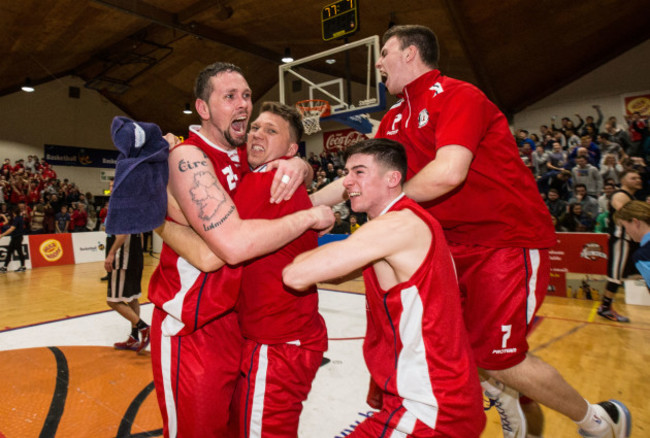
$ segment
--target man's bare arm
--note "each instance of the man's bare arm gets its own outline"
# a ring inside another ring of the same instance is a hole
[[[217,256],[191,227],[179,224],[169,221],[165,221],[160,227],[155,230],[161,237],[167,245],[171,247],[175,252],[196,268],[204,272],[211,272],[223,267],[226,263]]]
[[[276,220],[241,220],[232,200],[217,178],[215,171],[210,161],[201,150],[195,147],[184,146],[173,150],[170,154],[169,163],[170,171],[169,192],[177,202],[186,220],[217,256],[229,264],[235,264],[274,251],[311,228],[319,229],[328,227],[333,221],[333,215],[328,208],[323,207],[300,211]]]
[[[468,149],[459,145],[447,145],[439,149],[436,154],[436,158],[430,162],[405,184],[404,189],[407,196],[418,202],[423,202],[432,200],[440,197],[453,190],[464,182],[467,176],[473,157],[472,152]]]
[[[316,192],[311,194],[310,197],[313,205],[325,205],[332,206],[344,201],[347,199],[347,193],[345,188],[343,185],[344,178],[340,178],[328,184]]]
[[[120,235],[116,235],[115,241],[113,243],[105,260],[105,270],[108,272],[112,272],[113,268],[113,263],[115,256],[116,252],[122,247],[126,240],[129,235],[122,234]]]
[[[313,284],[324,281],[339,278],[381,260],[385,260],[391,266],[395,279],[394,283],[400,282],[411,276],[420,265],[428,250],[430,241],[425,240],[429,228],[409,210],[389,213],[366,223],[355,232],[344,240],[330,243],[299,255],[283,271],[283,279],[286,285],[297,290],[303,290]]]

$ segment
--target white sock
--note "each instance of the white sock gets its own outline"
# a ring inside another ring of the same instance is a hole
[[[607,431],[608,424],[603,418],[603,416],[608,415],[604,411],[602,407],[588,403],[588,409],[584,418],[580,421],[576,422],[579,428],[592,435],[599,436]]]

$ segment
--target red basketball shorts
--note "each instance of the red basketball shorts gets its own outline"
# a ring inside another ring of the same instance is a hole
[[[465,323],[477,365],[482,368],[490,370],[507,369],[523,361],[529,348],[526,338],[534,317],[546,294],[550,275],[550,263],[548,250],[517,248],[491,248],[474,245],[467,245],[450,243],[459,281]]]
[[[323,352],[310,350],[291,344],[280,344],[268,345],[246,340],[242,360],[240,380],[237,385],[237,393],[240,437],[251,438],[282,438],[298,436],[298,426],[303,401],[307,399],[314,378],[322,362]]]
[[[206,324],[199,329],[185,336],[161,336],[161,325],[165,317],[170,317],[163,311],[155,307],[151,327],[151,351],[154,380],[157,396],[163,419],[164,437],[226,437],[230,407],[238,377],[243,343],[236,314],[232,312]]]

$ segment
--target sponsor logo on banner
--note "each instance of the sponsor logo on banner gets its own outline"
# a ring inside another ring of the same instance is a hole
[[[326,152],[336,152],[343,151],[352,145],[362,140],[368,139],[369,137],[353,129],[345,129],[347,130],[332,131],[323,133],[324,148]]]
[[[548,291],[548,295],[577,298],[577,291],[580,287],[583,295],[595,294],[595,290],[603,283],[602,278],[607,275],[608,244],[608,235],[595,233],[557,233],[557,245],[549,250],[549,255],[551,268]],[[583,280],[588,283],[589,291],[584,287]]]
[[[105,251],[106,233],[101,231],[93,232],[72,233],[72,242],[76,264],[94,262],[104,261],[105,257]]]
[[[29,242],[30,252],[32,256],[32,268],[39,267],[58,265],[75,264],[75,259],[72,244],[71,233],[60,233],[55,234],[29,235]]]
[[[42,243],[39,247],[39,252],[44,259],[49,262],[54,262],[58,260],[62,257],[64,252],[62,247],[59,241],[54,239],[48,239]]]
[[[637,93],[635,94],[631,94],[623,97],[625,109],[625,114],[629,116],[638,111],[642,116],[650,116],[650,93]]]
[[[583,248],[580,255],[583,258],[595,261],[599,258],[607,259],[607,254],[603,251],[601,246],[597,243],[587,243]]]

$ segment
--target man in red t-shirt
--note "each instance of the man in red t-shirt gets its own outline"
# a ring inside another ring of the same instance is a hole
[[[409,168],[405,192],[428,209],[441,223],[453,254],[463,301],[465,322],[477,363],[493,385],[484,385],[489,396],[508,398],[508,391],[494,390],[502,383],[573,419],[587,437],[629,436],[629,411],[617,400],[590,405],[560,375],[553,367],[529,353],[526,335],[546,293],[550,270],[548,250],[556,241],[550,217],[530,173],[522,163],[505,116],[473,85],[444,76],[438,71],[438,45],[435,33],[423,26],[393,26],[383,35],[383,45],[377,67],[385,78],[388,91],[402,99],[383,116],[377,135],[402,142],[407,149]],[[525,421],[517,436],[525,436]]]

